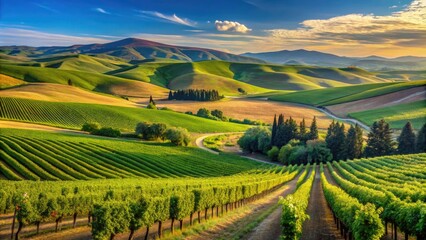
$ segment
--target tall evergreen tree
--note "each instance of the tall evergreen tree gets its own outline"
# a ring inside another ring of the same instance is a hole
[[[346,141],[345,126],[342,122],[340,125],[337,123],[336,132],[336,140],[338,148],[337,151],[336,159],[341,160],[346,160],[347,158],[347,152]]]
[[[418,133],[417,140],[417,144],[416,151],[419,152],[426,152],[426,122],[419,131]]]
[[[319,135],[318,137],[318,129],[316,121],[316,116],[314,116],[313,120],[310,127],[309,138],[311,140],[318,139]]]
[[[275,138],[277,130],[277,120],[276,115],[275,113],[272,127],[271,144],[271,146],[274,146],[275,144]]]
[[[172,100],[173,99],[173,95],[171,90],[169,91],[168,100]]]
[[[282,114],[280,114],[278,120],[277,126],[283,125],[284,123],[284,115]]]
[[[345,135],[344,128],[344,124],[341,125],[333,120],[333,121],[329,126],[327,130],[326,141],[326,145],[330,150],[333,156],[333,159],[336,160],[346,159]]]
[[[299,139],[304,142],[306,142],[307,138],[307,133],[305,120],[304,117],[300,123],[299,130]]]
[[[350,128],[348,131],[346,141],[347,146],[346,150],[347,158],[353,160],[351,159],[360,158],[362,155],[362,151],[363,141],[362,130],[357,123],[354,127],[352,124]]]
[[[365,149],[365,155],[368,157],[374,157],[378,156],[389,155],[393,153],[394,149],[394,143],[391,136],[391,131],[388,123],[386,123],[383,119],[374,123],[371,127],[371,131],[368,135],[367,145]]]
[[[413,153],[416,151],[416,143],[415,145],[416,137],[413,128],[410,122],[407,122],[403,128],[401,133],[399,137],[398,138],[398,153],[404,154],[408,154]]]

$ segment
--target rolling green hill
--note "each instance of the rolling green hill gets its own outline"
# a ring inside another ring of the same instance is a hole
[[[350,113],[349,116],[357,119],[369,125],[371,125],[375,121],[382,119],[389,123],[391,128],[402,128],[409,120],[415,129],[420,129],[426,122],[426,100],[405,104],[401,104],[394,106],[375,109],[360,112]]]
[[[303,90],[330,87],[345,86],[353,84],[367,83],[386,82],[387,80],[382,78],[376,77],[375,74],[359,69],[344,68],[340,69],[336,68],[329,68],[302,66],[286,66],[262,64],[235,63],[220,61],[201,61],[203,62],[181,63],[175,63],[159,62],[139,64],[139,66],[129,67],[107,73],[119,77],[136,79],[172,89],[185,88],[206,88],[217,85],[226,94],[239,94],[236,90],[239,86],[252,94],[265,92],[269,89],[278,90]]]
[[[3,64],[0,69],[0,73],[28,82],[43,82],[52,83],[67,84],[70,79],[73,85],[90,90],[117,95],[132,96],[142,96],[146,97],[150,95],[159,96],[164,96],[168,93],[167,89],[151,84],[139,81],[134,81],[127,79],[98,73],[94,73],[72,70],[65,70],[53,68],[48,68],[27,66],[23,66],[8,64]]]
[[[399,91],[405,89],[422,86],[426,85],[426,79],[421,81],[403,82],[380,83],[368,84],[331,88],[302,91],[282,94],[274,94],[269,97],[270,100],[288,102],[292,102],[305,104],[319,106],[324,106],[353,101]]]
[[[96,122],[105,127],[111,127],[118,128],[124,131],[133,132],[137,123],[145,121],[150,122],[157,122],[164,123],[170,126],[181,127],[187,128],[190,132],[233,132],[244,131],[251,126],[227,122],[216,121],[176,112],[165,110],[153,110],[141,108],[132,108],[93,104],[71,103],[52,102],[15,98],[0,98],[0,118],[10,120],[36,123],[66,128],[77,129],[81,129],[82,125],[87,122]]]
[[[128,141],[101,138],[92,136],[88,136],[52,133],[27,130],[7,129],[0,129],[0,179],[21,180],[25,179],[34,180],[81,180],[115,178],[167,178],[190,177],[207,177],[231,175],[251,170],[257,168],[262,168],[263,164],[254,161],[246,160],[237,156],[224,154],[214,155],[194,147],[172,147],[165,143],[158,143],[134,141]]]

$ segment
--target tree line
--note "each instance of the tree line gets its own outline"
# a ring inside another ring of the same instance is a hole
[[[204,101],[216,101],[221,99],[225,96],[218,94],[220,93],[216,90],[195,89],[184,89],[186,90],[169,91],[168,100],[183,100]]]
[[[276,114],[271,128],[265,127],[259,127],[248,129],[239,140],[238,143],[243,150],[250,153],[257,152],[267,155],[271,161],[279,161],[285,164],[303,164],[316,162],[317,163],[338,160],[354,159],[364,157],[374,157],[395,154],[407,154],[419,152],[426,152],[426,124],[422,127],[416,137],[411,122],[407,122],[396,142],[392,138],[392,132],[388,123],[382,120],[373,123],[365,147],[364,142],[363,132],[359,125],[351,125],[346,133],[344,124],[334,121],[329,125],[325,139],[326,140],[318,139],[318,130],[315,116],[308,131],[304,118],[299,124],[291,117],[284,119],[284,115],[280,114],[277,119]]]
[[[410,122],[406,123],[396,141],[393,140],[392,133],[389,123],[382,119],[373,123],[367,139],[366,146],[364,147],[364,141],[361,128],[357,125],[351,127],[346,134],[344,123],[332,122],[327,131],[326,139],[325,139],[327,148],[329,148],[333,156],[333,160],[342,160],[359,158],[364,157],[375,157],[396,154],[410,154],[418,152],[426,152],[426,124],[423,125],[416,137],[414,130]]]

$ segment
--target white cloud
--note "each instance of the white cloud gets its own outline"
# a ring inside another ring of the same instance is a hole
[[[393,5],[393,6],[388,7],[391,9],[399,8],[398,7],[397,5]]]
[[[167,15],[156,11],[138,11],[143,15],[141,16],[157,19],[162,20],[176,24],[186,25],[187,26],[194,27],[197,23],[186,18],[181,18],[179,17],[175,14],[171,15]]]
[[[102,8],[95,8],[94,10],[100,13],[105,14],[109,14],[107,15],[111,14],[111,13],[107,11]]]
[[[16,28],[0,28],[0,45],[16,45],[39,46],[66,46],[76,44],[104,43],[110,41],[110,39],[93,37],[88,36],[86,37],[74,36],[59,34],[48,33],[32,30]]]
[[[59,11],[57,11],[57,10],[45,5],[37,3],[33,3],[34,5],[38,7],[54,13],[59,13]]]
[[[215,23],[216,29],[219,31],[225,31],[242,33],[246,33],[251,31],[253,30],[248,28],[243,24],[238,23],[240,22],[226,21],[222,21],[216,20]]]

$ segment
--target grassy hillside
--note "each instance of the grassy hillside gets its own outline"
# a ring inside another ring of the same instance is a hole
[[[175,112],[164,110],[155,110],[92,104],[70,103],[51,102],[14,98],[0,98],[1,109],[0,110],[0,118],[11,120],[15,120],[29,122],[74,129],[80,129],[85,122],[98,122],[101,126],[118,128],[126,132],[134,131],[136,124],[143,121],[164,123],[170,126],[183,127],[192,132],[225,132],[244,131],[250,126],[246,125],[216,121]]]
[[[182,63],[147,63],[114,71],[107,73],[120,77],[137,79],[173,89],[180,88],[191,88],[202,86],[213,86],[217,83],[225,94],[238,94],[236,88],[241,87],[251,94],[258,92],[265,92],[265,89],[288,90],[303,90],[330,87],[345,86],[353,84],[365,83],[386,82],[387,80],[377,77],[373,74],[360,69],[346,68],[327,68],[303,66],[286,66],[262,64],[235,63],[220,61],[202,61],[204,62]]]
[[[84,103],[101,104],[118,106],[133,107],[137,107],[135,103],[124,99],[120,97],[116,97],[111,95],[99,93],[82,89],[77,87],[60,84],[44,83],[28,83],[23,85],[7,89],[0,91],[0,97],[9,97],[14,98],[14,97],[37,100],[57,102],[73,102]]]
[[[319,105],[324,106],[348,102],[381,95],[398,91],[414,87],[423,86],[426,84],[426,80],[421,81],[401,82],[367,84],[351,86],[321,89],[302,91],[283,94],[273,95],[268,99],[276,101],[292,102],[313,105]]]
[[[420,129],[422,125],[426,123],[426,100],[410,103],[376,109],[353,113],[350,113],[349,116],[357,119],[369,125],[378,120],[383,119],[390,124],[391,128],[401,128],[409,121],[412,123],[415,129]]]
[[[11,87],[20,85],[25,84],[25,82],[19,79],[16,79],[16,78],[1,74],[0,75],[0,89],[9,88]]]
[[[168,90],[152,84],[122,78],[103,74],[69,70],[64,70],[52,68],[33,67],[27,66],[22,66],[7,64],[3,64],[0,69],[0,73],[28,82],[45,82],[52,83],[67,84],[70,79],[73,85],[90,90],[118,95],[131,96],[143,96],[145,97],[150,95],[159,96],[165,96],[168,92]]]
[[[208,177],[230,175],[261,167],[262,164],[232,155],[214,155],[194,147],[174,147],[164,143],[154,143],[135,141],[114,140],[87,136],[47,133],[42,134],[38,131],[9,129],[0,129],[0,179],[20,180],[24,179],[37,180],[80,180],[115,178],[160,178],[193,177]]]

